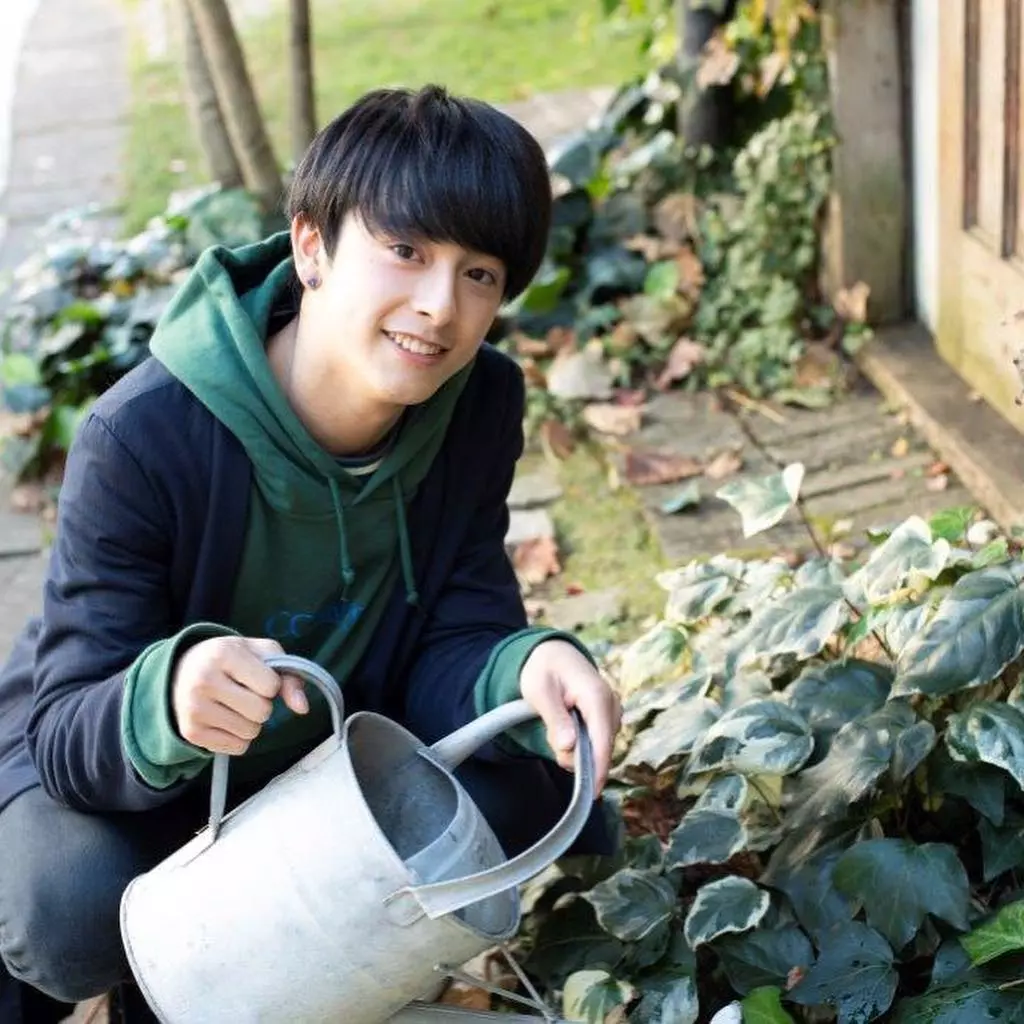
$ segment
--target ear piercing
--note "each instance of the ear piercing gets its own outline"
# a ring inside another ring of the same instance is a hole
[[[310,289],[315,290],[322,284],[320,276],[314,273],[307,278],[306,283]]]

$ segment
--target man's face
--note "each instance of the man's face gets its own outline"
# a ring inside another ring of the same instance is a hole
[[[334,257],[329,263],[321,252],[318,264],[322,281],[319,288],[305,291],[302,306],[302,342],[305,358],[314,361],[327,388],[332,380],[342,384],[341,393],[356,389],[362,400],[390,408],[421,404],[474,357],[497,313],[504,292],[505,268],[498,258],[468,251],[458,245],[415,238],[375,237],[356,214],[350,212],[343,223]],[[296,248],[310,244],[301,231],[296,239]]]

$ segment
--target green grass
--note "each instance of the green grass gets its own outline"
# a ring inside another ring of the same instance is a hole
[[[624,618],[614,630],[601,625],[597,632],[615,640],[635,637],[639,624],[652,615],[661,615],[667,597],[653,577],[669,566],[645,517],[639,496],[631,487],[621,486],[613,490],[609,485],[607,466],[601,453],[595,446],[581,445],[569,458],[558,464],[556,474],[564,495],[550,508],[562,560],[562,572],[530,595],[543,600],[565,596],[567,586],[577,583],[590,593],[616,587],[623,597]],[[540,456],[526,456],[521,472],[530,470],[530,461]]]
[[[378,86],[416,86],[436,81],[456,92],[499,103],[525,98],[534,93],[619,83],[645,70],[637,29],[631,34],[600,20],[598,0],[375,0],[314,0],[312,13],[317,112],[323,124],[363,93]],[[191,133],[181,91],[180,68],[175,61],[148,61],[141,40],[135,44],[132,62],[133,101],[125,173],[124,229],[132,233],[163,208],[171,190],[203,181],[204,173]],[[286,163],[290,148],[288,133],[288,34],[287,5],[278,0],[269,16],[238,25],[247,61],[279,160]],[[174,162],[184,163],[184,170],[171,170]],[[134,0],[122,0],[134,10]]]

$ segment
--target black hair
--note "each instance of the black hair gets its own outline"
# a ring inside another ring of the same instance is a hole
[[[545,252],[551,215],[551,183],[543,150],[533,136],[513,119],[484,102],[452,96],[441,86],[429,85],[419,90],[383,89],[369,92],[317,134],[294,173],[288,200],[289,217],[301,216],[320,232],[329,255],[333,256],[345,215],[355,210],[371,232],[402,238],[411,236],[455,244],[500,259],[506,269],[505,298],[513,298],[525,289],[536,272]]]

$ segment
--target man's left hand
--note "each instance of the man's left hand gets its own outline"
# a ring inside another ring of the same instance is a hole
[[[524,663],[520,675],[521,695],[539,715],[544,723],[548,742],[555,754],[559,765],[568,770],[572,769],[577,729],[569,709],[578,709],[585,723],[593,746],[596,778],[595,798],[604,787],[610,767],[613,744],[621,722],[621,706],[618,697],[585,656],[572,644],[563,640],[549,640],[538,644]]]

